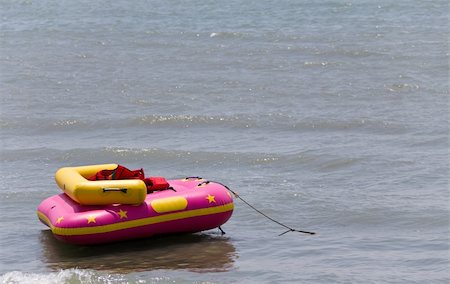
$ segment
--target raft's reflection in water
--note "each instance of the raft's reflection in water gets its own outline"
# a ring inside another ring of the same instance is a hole
[[[49,229],[41,232],[40,240],[42,247],[44,260],[50,268],[57,270],[73,268],[103,270],[118,273],[124,273],[164,269],[185,269],[197,272],[212,272],[227,271],[233,269],[236,253],[235,248],[226,237],[218,235],[205,233],[159,236],[146,239],[138,239],[124,242],[94,246],[76,246],[61,242],[55,239]]]

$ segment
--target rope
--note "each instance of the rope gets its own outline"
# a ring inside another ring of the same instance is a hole
[[[287,229],[289,229],[288,230],[278,235],[279,236],[281,236],[289,232],[296,232],[313,235],[317,233],[313,232],[300,230],[295,229],[284,224],[278,221],[267,215],[258,209],[256,208],[241,197],[227,186],[221,183],[217,182],[215,182],[220,184],[223,186],[232,193],[235,197],[239,199],[252,209],[266,218],[275,223]]]

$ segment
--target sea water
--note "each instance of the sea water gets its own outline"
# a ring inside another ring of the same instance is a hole
[[[448,1],[352,1],[251,1],[65,1],[1,1],[0,87],[1,101],[0,275],[2,283],[449,283],[449,6]],[[234,215],[223,227],[225,235],[216,230],[190,235],[160,237],[95,247],[77,247],[58,242],[36,216],[36,208],[43,199],[60,192],[54,181],[54,173],[60,167],[115,162],[134,169],[143,167],[147,175],[174,178],[197,176],[222,182],[259,210],[288,226],[318,233],[314,236],[292,232],[279,236],[286,229],[271,222],[237,199]]]

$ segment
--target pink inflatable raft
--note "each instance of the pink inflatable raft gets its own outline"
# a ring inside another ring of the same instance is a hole
[[[167,181],[167,189],[147,192],[148,186],[141,180],[99,180],[93,181],[88,179],[95,171],[105,166],[112,168],[118,165],[110,164],[84,167],[64,168],[58,171],[56,175],[56,181],[65,193],[53,196],[43,201],[39,206],[37,212],[39,219],[50,228],[56,238],[70,243],[84,245],[106,243],[130,239],[148,237],[159,234],[182,233],[198,232],[219,227],[231,217],[234,208],[232,196],[224,185],[199,178],[189,178]]]

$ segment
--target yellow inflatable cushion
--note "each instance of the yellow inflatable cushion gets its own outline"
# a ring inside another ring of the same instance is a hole
[[[90,181],[86,179],[93,176],[98,172],[102,170],[113,170],[117,168],[118,164],[104,164],[100,165],[95,165],[75,167],[65,167],[58,170],[55,175],[56,184],[72,199],[82,205],[96,205],[119,204],[140,204],[144,202],[147,192],[146,184],[141,180],[137,179],[117,180],[106,180]]]

